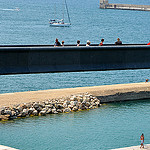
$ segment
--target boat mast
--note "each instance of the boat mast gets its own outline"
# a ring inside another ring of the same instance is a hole
[[[68,16],[69,23],[71,24],[70,17],[69,18],[69,13],[67,5],[66,0],[65,1],[65,3]]]
[[[64,7],[65,3],[63,6],[63,23],[64,21],[64,13],[65,5]]]
[[[56,21],[56,3],[54,9],[55,9],[54,13],[54,17]]]

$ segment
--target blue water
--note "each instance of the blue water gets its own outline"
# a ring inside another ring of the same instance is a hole
[[[67,2],[71,18],[72,26],[68,28],[59,28],[49,27],[48,22],[50,18],[54,18],[55,10],[56,6],[56,18],[62,18],[63,10],[63,5],[64,1],[60,0],[22,0],[0,0],[0,44],[53,44],[57,37],[60,41],[64,40],[66,44],[75,43],[79,39],[82,43],[86,43],[87,40],[89,40],[93,43],[99,43],[102,37],[105,39],[105,43],[114,43],[119,36],[123,43],[148,43],[150,39],[149,37],[150,33],[149,27],[150,21],[150,12],[144,11],[113,10],[108,10],[99,9],[99,0],[68,0]],[[150,0],[139,1],[141,0],[119,0],[121,1],[114,0],[109,1],[114,3],[118,2],[122,3],[145,4],[150,4]],[[20,11],[3,10],[6,9],[11,9],[16,7],[20,8]],[[67,23],[68,21],[66,11],[65,12],[65,19]]]
[[[150,22],[150,12],[118,10],[107,10],[99,9],[99,0],[67,0],[72,26],[68,28],[55,28],[49,27],[48,21],[50,18],[54,18],[55,6],[57,18],[62,18],[63,8],[63,1],[57,0],[5,0],[0,0],[0,44],[53,44],[56,37],[61,41],[64,40],[66,44],[76,43],[78,39],[84,44],[88,39],[93,43],[99,43],[101,38],[105,38],[105,43],[114,43],[118,37],[125,43],[147,43],[150,39],[150,32],[149,28]],[[142,132],[145,134],[145,142],[150,144],[150,128],[149,124],[150,118],[150,100],[144,100],[142,101],[138,101],[117,103],[105,104],[101,108],[93,110],[67,114],[52,115],[48,115],[45,117],[36,117],[16,120],[4,123],[0,123],[0,144],[10,146],[24,150],[50,150],[54,149],[59,150],[77,150],[81,149],[94,150],[104,150],[140,144],[139,138]],[[129,83],[144,82],[146,78],[150,78],[150,69],[144,70],[131,70],[91,72],[59,73],[48,74],[14,75],[0,76],[0,93],[5,93],[51,89],[106,85],[125,83]],[[150,0],[110,0],[110,3],[122,3],[143,4],[150,5]],[[17,7],[20,8],[20,11],[11,10]],[[65,13],[65,20],[68,21]]]
[[[18,148],[22,150],[54,150],[52,149],[61,150],[79,150],[83,149],[92,150],[107,150],[113,148],[126,147],[140,144],[140,139],[139,139],[141,132],[145,133],[145,142],[149,144],[150,138],[150,128],[149,124],[150,112],[150,101],[136,101],[132,102],[115,103],[104,105],[98,109],[67,114],[53,115],[49,115],[45,117],[37,117],[18,120],[3,124],[0,124],[0,134],[1,132],[0,141],[1,144],[7,145]]]
[[[97,86],[102,85],[121,84],[126,83],[130,83],[145,82],[145,78],[146,79],[150,77],[150,69],[143,69],[139,70],[130,70],[110,71],[99,71],[85,72],[57,73],[37,74],[14,75],[1,75],[0,78],[0,93],[9,93],[16,92],[29,91],[33,91],[51,89],[71,88],[76,87]]]

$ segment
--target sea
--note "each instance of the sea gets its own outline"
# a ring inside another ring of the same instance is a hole
[[[67,0],[67,4],[72,25],[69,27],[49,27],[49,19],[53,19],[55,18],[62,19],[64,12],[65,22],[68,22],[67,14],[65,9],[64,0],[0,0],[0,45],[43,45],[54,44],[56,38],[58,38],[60,42],[64,40],[66,44],[76,44],[76,40],[80,40],[83,45],[88,40],[95,44],[100,42],[101,38],[104,38],[104,44],[113,44],[119,36],[123,43],[132,44],[143,43],[145,44],[150,42],[150,12],[146,11],[117,10],[105,9],[99,9],[99,0]],[[116,148],[140,145],[140,136],[143,132],[145,136],[145,143],[150,143],[150,100],[135,100],[135,101],[104,104],[99,108],[97,109],[66,114],[54,114],[41,117],[32,117],[23,119],[19,119],[5,122],[0,122],[0,145],[4,145],[20,149],[21,150],[107,150]],[[5,75],[0,75],[0,94],[18,92],[68,88],[94,86],[130,83],[145,82],[145,79],[150,78],[150,69],[141,69],[137,70],[127,70],[105,71],[73,72],[58,73]],[[150,5],[150,0],[109,0],[110,3],[118,3],[146,5]]]

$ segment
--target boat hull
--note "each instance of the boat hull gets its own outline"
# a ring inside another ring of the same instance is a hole
[[[51,24],[50,22],[50,26],[57,27],[68,27],[72,25],[69,23],[60,24],[58,23],[53,23]]]

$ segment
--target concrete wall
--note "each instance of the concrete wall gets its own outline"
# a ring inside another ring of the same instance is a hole
[[[114,4],[108,3],[108,0],[100,0],[100,8],[107,9],[119,9],[134,10],[149,11],[150,11],[150,5],[140,5],[126,4]]]
[[[81,47],[73,46],[60,47],[40,46],[0,46],[0,74],[6,74],[29,73],[39,73],[50,72],[81,71],[107,70],[124,69],[131,69],[146,68],[150,68],[150,58],[149,60],[150,52],[150,46],[144,45],[123,45],[119,46],[113,45],[109,45],[105,46],[90,46],[92,47],[80,46]]]
[[[150,11],[150,6],[148,5],[139,5],[125,4],[107,4],[109,5],[105,6],[105,8],[114,9],[120,9],[133,10],[137,10],[146,11]]]

